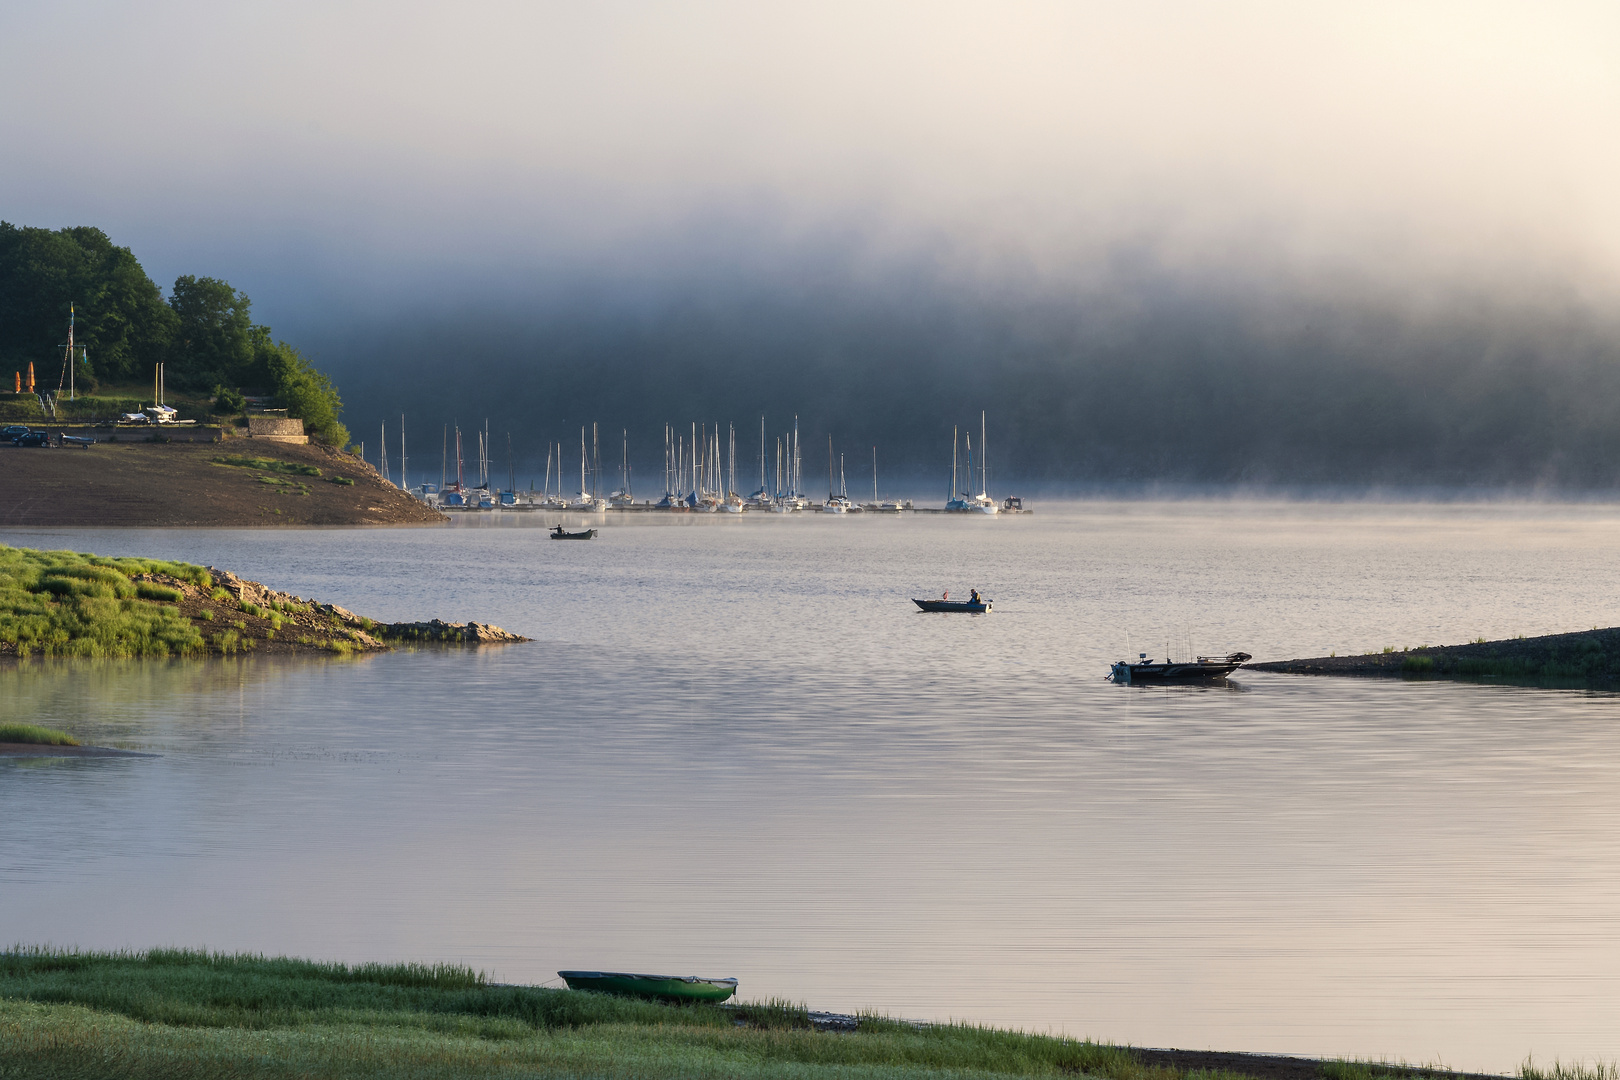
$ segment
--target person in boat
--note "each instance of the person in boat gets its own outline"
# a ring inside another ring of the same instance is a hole
[[[970,590],[970,602],[974,604],[980,603],[980,594],[976,589]]]
[[[942,600],[948,600],[949,597],[948,590],[945,590],[942,595]]]

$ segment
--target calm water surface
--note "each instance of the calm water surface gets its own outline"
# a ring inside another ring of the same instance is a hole
[[[474,652],[427,651],[347,660],[36,664],[0,671],[0,717],[49,722],[156,759],[0,762],[0,938],[90,947],[202,946],[337,958],[463,960],[509,981],[546,981],[568,966],[737,975],[745,993],[924,1018],[963,1018],[1153,1045],[1403,1058],[1504,1072],[1525,1058],[1620,1056],[1620,700],[1584,691],[1243,675],[1234,689],[1143,689],[1105,684],[1106,662],[1129,653],[1246,650],[1263,659],[1572,630],[1620,623],[1620,507],[1096,503],[1044,508],[1026,519],[610,519],[596,543],[550,544],[539,529],[488,520],[420,531],[7,531],[3,543],[192,559],[384,618],[486,619],[536,638],[533,644]],[[977,586],[997,600],[988,618],[919,615],[907,599]]]

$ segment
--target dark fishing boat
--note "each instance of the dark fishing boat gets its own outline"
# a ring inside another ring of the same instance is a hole
[[[557,525],[549,535],[552,540],[590,540],[596,536],[598,530],[590,529],[578,532],[567,532],[562,525]]]
[[[738,984],[735,978],[716,979],[614,972],[580,971],[558,971],[571,990],[586,990],[631,996],[693,1001],[721,1002],[734,995]]]
[[[922,600],[913,598],[913,603],[925,612],[987,613],[992,609],[992,601],[974,592],[968,601],[951,601],[947,599],[933,600]]]
[[[1149,661],[1144,652],[1136,662],[1120,661],[1113,663],[1109,679],[1115,683],[1131,685],[1209,682],[1222,680],[1251,659],[1251,654],[1236,652],[1223,657],[1198,657],[1192,662]]]

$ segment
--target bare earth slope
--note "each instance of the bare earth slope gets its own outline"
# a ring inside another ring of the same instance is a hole
[[[0,443],[0,526],[100,526],[183,527],[426,525],[443,523],[443,516],[386,482],[364,461],[328,447],[235,439],[222,443],[101,443],[88,448],[22,448]],[[318,469],[321,475],[218,465],[212,460],[224,457],[265,459]]]

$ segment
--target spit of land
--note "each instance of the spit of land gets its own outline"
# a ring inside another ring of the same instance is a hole
[[[352,455],[319,444],[301,445],[258,439],[230,439],[223,442],[104,441],[88,447],[20,447],[0,443],[0,526],[91,527],[419,526],[444,523],[445,517],[385,480],[372,467]]]

